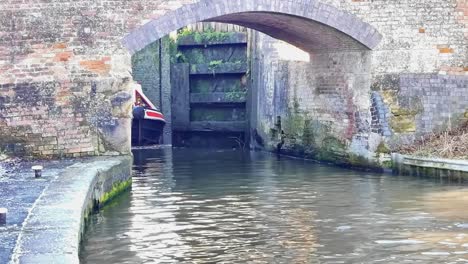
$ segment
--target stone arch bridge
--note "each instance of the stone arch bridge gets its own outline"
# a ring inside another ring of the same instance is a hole
[[[123,43],[132,53],[163,37],[173,31],[188,25],[203,21],[210,21],[235,24],[254,29],[290,43],[305,50],[313,52],[318,50],[347,49],[361,49],[365,47],[372,49],[380,42],[381,36],[376,29],[364,21],[348,12],[340,10],[330,5],[313,0],[279,1],[260,0],[256,1],[248,0],[226,1],[202,0],[202,1],[187,5],[168,13],[149,22],[132,32],[124,38]]]
[[[129,135],[132,79],[130,55],[138,51],[172,31],[198,21],[209,21],[231,23],[251,28],[294,45],[311,54],[310,62],[283,62],[275,58],[267,58],[272,46],[267,43],[275,41],[260,35],[255,44],[261,59],[254,64],[258,69],[253,78],[269,80],[263,84],[257,83],[258,95],[271,105],[260,105],[256,112],[258,128],[264,128],[265,136],[276,115],[305,114],[294,137],[303,145],[312,144],[304,136],[310,124],[321,123],[310,130],[326,128],[331,137],[316,140],[334,146],[326,152],[339,152],[347,157],[373,157],[380,143],[392,145],[408,142],[445,124],[450,116],[463,117],[468,107],[467,69],[467,5],[465,0],[432,1],[419,0],[384,1],[350,0],[216,0],[186,1],[182,0],[76,1],[41,1],[26,0],[21,2],[3,1],[0,5],[0,150],[21,155],[48,157],[71,157],[91,155],[126,153],[130,151]],[[294,113],[284,112],[293,105],[298,107]],[[307,120],[312,113],[315,120]],[[304,152],[291,150],[302,156]]]

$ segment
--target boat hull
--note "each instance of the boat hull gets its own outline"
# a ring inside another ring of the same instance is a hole
[[[165,124],[164,122],[156,120],[144,119],[133,119],[132,124],[132,145],[137,146],[160,144],[161,138]]]
[[[140,146],[160,144],[163,131],[165,124],[164,116],[159,112],[155,110],[149,109],[145,109],[141,107],[136,107],[133,109],[132,132],[132,146]]]

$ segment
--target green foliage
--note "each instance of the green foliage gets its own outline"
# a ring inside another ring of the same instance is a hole
[[[385,168],[389,169],[393,168],[393,164],[392,160],[386,160],[388,161],[383,161],[381,164],[383,168]]]
[[[179,52],[181,51],[177,52],[175,56],[174,56],[176,64],[177,63],[187,63],[188,61],[188,60],[185,55],[181,52]]]
[[[179,40],[187,38],[193,38],[194,41],[199,44],[206,43],[206,44],[216,42],[220,42],[224,41],[228,39],[232,36],[233,32],[219,32],[212,29],[207,30],[203,32],[192,31],[188,28],[184,28],[178,32],[178,38]]]
[[[199,49],[191,49],[187,51],[185,51],[185,55],[187,58],[187,62],[191,63],[192,64],[204,64],[206,60],[204,55],[202,51]]]
[[[230,101],[241,101],[246,99],[247,91],[231,91],[226,93],[226,99]]]
[[[215,61],[210,61],[208,65],[209,68],[211,69],[215,69],[221,65],[223,64],[223,60],[213,60]]]
[[[178,31],[178,37],[186,37],[192,35],[194,32],[189,29],[186,27],[183,28]]]
[[[178,48],[177,44],[174,39],[170,38],[169,39],[169,50],[171,63],[182,63],[186,62],[186,59],[183,53],[178,50]]]
[[[214,76],[215,76],[216,70],[219,66],[223,64],[223,60],[213,60],[215,61],[211,61],[208,65],[208,68],[212,71],[213,75]]]

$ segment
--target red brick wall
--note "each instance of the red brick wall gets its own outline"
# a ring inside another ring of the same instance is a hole
[[[0,147],[19,153],[41,156],[72,156],[93,155],[109,151],[129,152],[128,131],[130,119],[129,110],[131,82],[130,66],[130,56],[120,42],[125,35],[144,23],[184,4],[194,2],[190,0],[69,0],[65,1],[25,0],[2,0],[0,4]],[[378,29],[384,38],[373,54],[373,73],[379,74],[409,72],[430,73],[442,73],[467,75],[467,0],[431,1],[413,0],[386,1],[320,0],[353,14]]]

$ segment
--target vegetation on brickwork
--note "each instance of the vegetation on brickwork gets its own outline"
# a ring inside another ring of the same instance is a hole
[[[206,60],[204,53],[199,49],[192,49],[188,51],[185,51],[185,55],[184,57],[186,61],[185,62],[193,64],[203,64],[207,61]]]
[[[152,63],[151,66],[153,67],[157,67],[159,59],[159,42],[157,41],[149,45],[142,50],[136,53],[131,57],[132,63],[134,69],[138,68],[140,66],[146,65],[149,57]]]
[[[393,168],[393,164],[392,160],[385,160],[387,161],[382,161],[381,164],[382,167],[386,169],[391,169]]]
[[[468,121],[464,121],[461,126],[454,129],[449,128],[440,133],[434,133],[422,138],[414,144],[409,146],[404,146],[397,150],[399,153],[423,157],[445,158],[456,159],[468,159]]]
[[[339,139],[331,136],[331,129],[330,125],[324,123],[313,119],[308,112],[300,110],[300,105],[298,100],[296,97],[293,102],[292,107],[288,109],[288,113],[283,122],[284,135],[286,147],[291,148],[296,153],[315,159],[332,162],[336,162],[346,150],[346,145]]]
[[[381,141],[376,150],[376,153],[381,154],[390,154],[391,152],[391,151],[387,146],[385,143],[386,142]]]
[[[176,56],[179,51],[178,48],[177,44],[175,39],[171,38],[169,38],[169,51],[171,63],[182,63],[177,61],[177,56]]]
[[[199,44],[204,43],[221,42],[226,40],[230,38],[233,34],[232,32],[219,32],[212,29],[207,30],[203,32],[193,31],[187,28],[183,28],[183,29],[179,31],[178,38],[179,41],[184,39],[187,38],[193,38],[194,41]]]
[[[235,91],[230,91],[226,93],[226,99],[230,101],[236,101],[245,100],[247,95],[247,91],[243,90],[245,91],[240,90],[238,91],[233,90]]]
[[[176,53],[174,57],[176,63],[187,63],[188,61],[188,60],[185,55],[181,52],[180,51]]]
[[[247,95],[247,91],[244,86],[243,88],[241,82],[237,83],[236,81],[236,83],[232,85],[228,91],[226,91],[226,99],[232,101],[236,101],[245,100]]]
[[[213,72],[213,76],[215,74],[215,70],[223,64],[223,60],[213,60],[215,61],[210,61],[208,65],[208,68]]]
[[[284,119],[283,124],[284,131],[287,136],[291,138],[296,139],[302,136],[302,133],[304,129],[305,121],[307,117],[307,113],[302,113],[299,108],[300,106],[297,98],[295,97],[293,100],[293,106],[288,109],[288,113],[286,118]]]
[[[284,146],[282,146],[282,153],[310,158],[316,160],[333,163],[339,165],[375,169],[379,169],[383,166],[363,156],[351,153],[346,140],[333,136],[335,133],[332,132],[332,124],[322,121],[317,120],[311,113],[301,110],[299,100],[295,98],[285,118],[282,119],[282,127],[270,128],[270,135],[273,142],[269,145],[275,145],[280,140],[284,140]],[[379,147],[379,151],[387,153],[390,150],[383,144]],[[279,133],[284,129],[284,134]],[[384,164],[390,166],[392,164]]]

